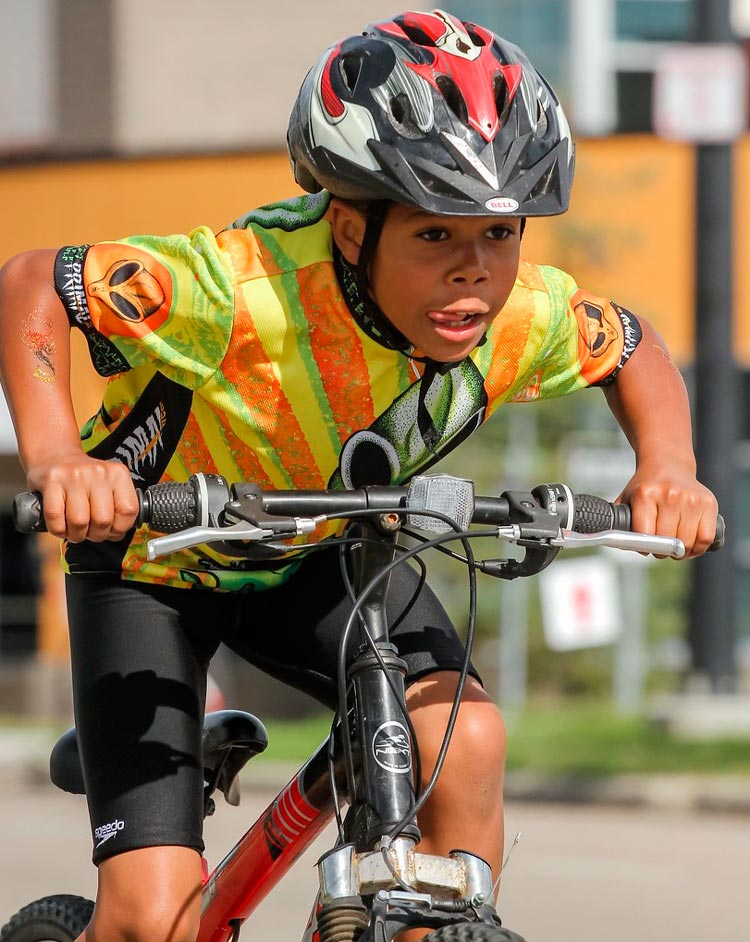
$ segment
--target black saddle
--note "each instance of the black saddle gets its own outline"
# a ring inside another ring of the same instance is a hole
[[[215,789],[222,791],[228,804],[239,805],[239,789],[237,777],[240,771],[252,757],[264,751],[268,744],[267,732],[262,722],[251,714],[241,711],[223,710],[206,714],[204,720],[202,744],[204,775],[206,783],[206,801]],[[72,727],[60,737],[53,747],[50,757],[50,777],[53,784],[64,791],[75,794],[86,794],[82,771],[76,729]]]

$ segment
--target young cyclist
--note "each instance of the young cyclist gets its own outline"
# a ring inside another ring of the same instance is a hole
[[[334,551],[268,561],[231,559],[206,546],[149,563],[145,555],[147,528],[135,529],[135,487],[207,471],[273,488],[402,483],[458,445],[503,403],[560,395],[598,385],[637,453],[637,471],[624,490],[636,530],[680,537],[693,557],[704,552],[715,534],[716,500],[696,479],[688,402],[682,380],[652,327],[615,303],[580,290],[568,274],[519,259],[525,219],[565,212],[569,202],[574,151],[565,117],[552,89],[516,46],[478,26],[437,11],[397,15],[327,49],[303,83],[289,123],[288,142],[296,179],[311,195],[255,210],[217,235],[202,227],[185,236],[138,236],[95,245],[29,252],[10,260],[0,276],[2,375],[30,488],[43,492],[46,527],[64,541],[76,711],[99,877],[98,898],[88,940],[192,940],[199,917],[201,798],[200,732],[207,663],[221,641],[266,671],[334,705],[336,629],[348,604]],[[421,819],[424,852],[445,853],[460,845],[488,859],[497,874],[502,858],[502,789],[505,742],[501,716],[473,675],[444,771]],[[395,638],[408,665],[408,699],[427,772],[436,754],[462,658],[462,646],[436,598],[426,587]],[[67,341],[70,324],[85,332],[96,370],[110,378],[100,410],[79,433],[71,407]],[[409,571],[395,573],[395,605],[410,597],[415,581]]]

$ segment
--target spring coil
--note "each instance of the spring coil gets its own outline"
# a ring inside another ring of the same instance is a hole
[[[317,923],[320,942],[355,942],[367,926],[369,921],[368,912],[362,908],[336,906],[322,909],[317,915]]]

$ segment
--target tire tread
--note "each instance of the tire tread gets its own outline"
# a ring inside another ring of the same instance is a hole
[[[89,923],[94,907],[94,903],[83,897],[65,894],[60,894],[42,898],[27,905],[17,912],[0,930],[0,942],[73,942]]]
[[[522,936],[503,927],[476,922],[466,922],[441,927],[425,937],[422,942],[525,942]]]

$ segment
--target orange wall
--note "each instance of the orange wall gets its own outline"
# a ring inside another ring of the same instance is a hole
[[[667,341],[678,363],[688,363],[692,357],[693,307],[693,208],[694,162],[691,148],[642,135],[583,141],[578,145],[577,172],[571,211],[563,217],[531,221],[525,239],[525,255],[570,270],[582,286],[607,295],[651,320]],[[164,233],[188,230],[201,223],[217,229],[256,205],[297,193],[284,154],[248,155],[69,163],[0,169],[0,261],[25,248],[110,239],[140,232]],[[746,137],[736,148],[736,353],[743,363],[750,364],[750,173],[750,142]]]

